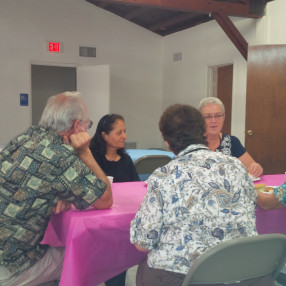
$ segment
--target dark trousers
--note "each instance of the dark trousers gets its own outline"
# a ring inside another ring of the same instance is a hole
[[[147,257],[139,266],[137,271],[136,280],[136,286],[181,286],[186,276],[183,274],[162,270],[158,269],[150,268],[147,263]],[[225,285],[232,286],[276,286],[272,278],[268,276],[265,276],[260,278],[249,279],[239,283],[227,284],[215,284],[215,286],[227,286]],[[193,284],[193,286],[214,286],[214,284]]]
[[[105,282],[105,285],[108,286],[125,286],[126,272],[127,271],[125,271],[121,273]]]

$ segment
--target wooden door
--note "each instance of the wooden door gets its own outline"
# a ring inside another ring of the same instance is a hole
[[[231,134],[231,122],[232,100],[232,92],[233,72],[233,64],[229,65],[218,67],[217,76],[217,97],[224,103],[225,109],[225,118],[224,125],[222,131],[223,133],[227,134]]]
[[[247,150],[254,158],[258,162],[264,167],[264,174],[271,174],[284,173],[286,170],[286,81],[286,45],[268,45],[266,46],[254,46],[249,48],[248,55],[247,84],[246,115],[246,124],[245,145]]]

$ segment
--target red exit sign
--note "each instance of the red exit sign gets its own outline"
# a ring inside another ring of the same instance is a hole
[[[48,42],[48,51],[50,52],[57,53],[61,52],[62,48],[62,44],[59,42]]]

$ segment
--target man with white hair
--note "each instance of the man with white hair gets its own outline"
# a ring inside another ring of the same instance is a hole
[[[103,209],[111,207],[113,200],[110,185],[106,176],[93,157],[89,148],[90,137],[86,131],[92,124],[88,116],[86,107],[83,103],[80,92],[65,92],[60,94],[50,97],[44,110],[38,126],[32,126],[26,131],[12,140],[0,153],[0,221],[1,225],[0,238],[0,286],[43,285],[48,281],[59,280],[61,271],[64,254],[63,248],[55,248],[40,244],[53,211],[57,213],[68,209],[71,203],[80,210],[92,206],[98,209]]]

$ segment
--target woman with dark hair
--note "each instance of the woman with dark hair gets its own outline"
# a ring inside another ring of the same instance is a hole
[[[134,165],[129,155],[125,151],[124,147],[126,138],[127,138],[125,130],[124,118],[120,115],[116,114],[107,114],[101,118],[99,122],[95,133],[90,143],[90,149],[94,157],[103,170],[107,176],[113,176],[113,182],[119,182],[140,181],[139,177],[137,173]]]
[[[129,155],[125,151],[124,147],[126,138],[127,138],[125,128],[124,119],[121,115],[115,114],[107,114],[100,119],[95,133],[90,143],[90,149],[95,159],[107,176],[113,176],[113,182],[121,182],[140,181],[140,180],[134,165]],[[106,286],[125,286],[126,271],[104,282]]]

